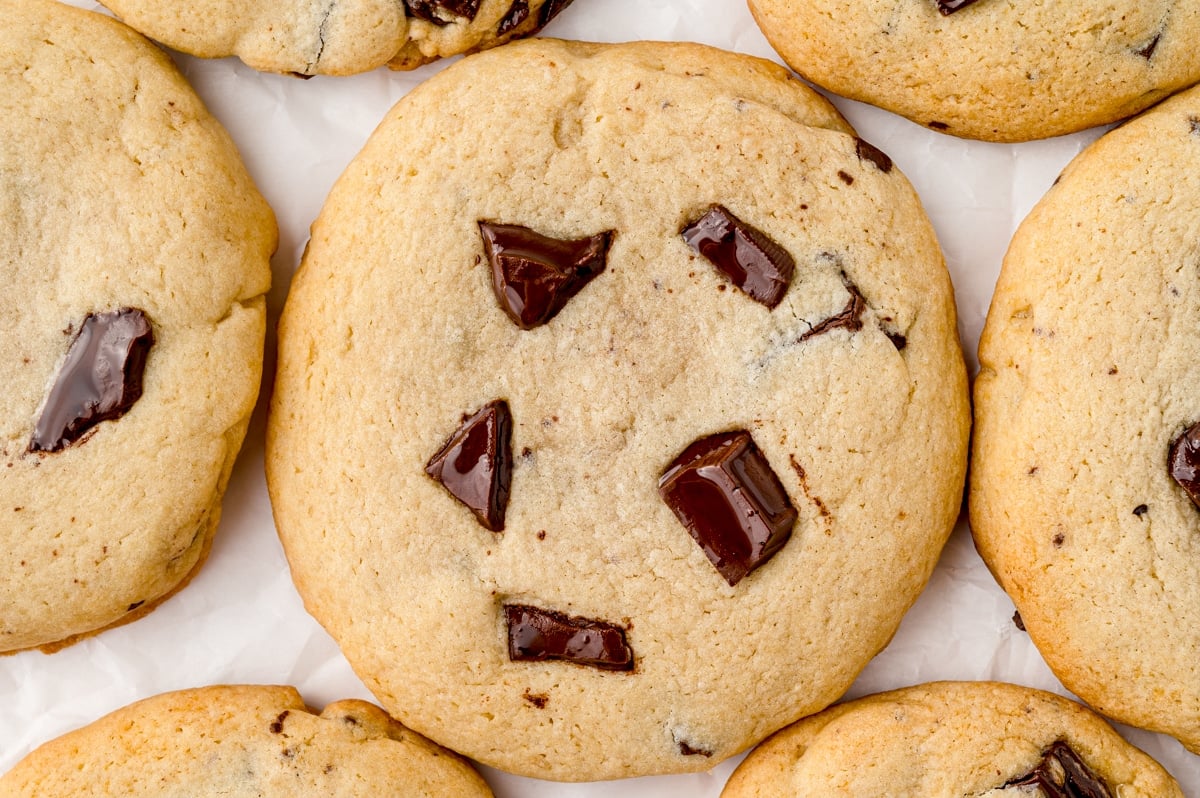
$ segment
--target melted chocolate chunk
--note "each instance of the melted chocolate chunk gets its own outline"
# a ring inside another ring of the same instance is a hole
[[[497,31],[497,35],[503,35],[516,28],[526,20],[529,14],[529,9],[527,0],[515,0],[507,14],[503,17],[498,26]]]
[[[124,308],[112,312],[88,315],[70,346],[64,363],[45,401],[29,446],[30,451],[56,452],[79,441],[87,432],[103,421],[116,419],[124,415],[142,395],[144,370],[148,353],[155,340],[149,320],[140,309]]]
[[[549,322],[584,286],[605,269],[607,252],[614,232],[608,231],[579,240],[563,240],[547,237],[525,227],[479,221],[479,225],[486,254],[491,265],[493,289],[502,309],[521,329],[528,330]]]
[[[549,0],[542,7],[539,17],[539,26],[544,26],[548,23],[571,3],[574,0]]]
[[[1184,489],[1191,500],[1200,508],[1200,422],[1191,426],[1171,443],[1168,455],[1168,464],[1170,475]]]
[[[449,24],[449,20],[445,18],[445,14],[473,21],[478,12],[482,0],[404,0],[404,4],[411,16],[431,22],[436,25],[441,26]],[[437,14],[438,10],[444,11],[443,17]]]
[[[846,287],[851,296],[846,305],[839,313],[820,322],[800,337],[800,342],[838,328],[844,328],[853,333],[859,331],[863,325],[861,317],[866,307],[865,299],[853,284],[847,282]]]
[[[503,531],[505,514],[510,491],[513,458],[511,450],[512,417],[506,402],[498,400],[488,404],[467,419],[425,466],[426,473],[441,484],[456,498],[473,512],[481,525],[494,532]]]
[[[947,16],[977,1],[975,0],[937,0],[938,9],[942,15]]]
[[[1092,772],[1066,742],[1061,740],[1054,743],[1043,754],[1042,760],[1032,772],[1007,782],[1003,787],[1039,787],[1048,798],[1113,798],[1113,794],[1105,783]]]
[[[749,297],[772,309],[778,305],[789,287],[795,268],[794,260],[788,252],[764,233],[739,219],[721,205],[712,205],[702,216],[682,229],[680,233],[691,248],[707,259]]]
[[[867,161],[871,163],[884,173],[890,173],[893,167],[893,161],[887,154],[873,145],[860,138],[856,140],[856,154],[860,161]]]
[[[743,430],[710,435],[691,444],[675,459],[659,480],[660,495],[731,587],[772,557],[787,541],[798,515],[778,478],[748,432]]]
[[[525,605],[504,605],[504,611],[508,632],[509,658],[514,661],[564,660],[605,670],[630,671],[634,666],[633,652],[627,642],[624,628],[606,622],[571,616],[558,612]]]

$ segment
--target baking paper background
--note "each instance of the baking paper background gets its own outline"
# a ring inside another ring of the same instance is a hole
[[[312,707],[347,697],[371,698],[328,636],[303,610],[274,531],[263,474],[264,409],[274,363],[274,341],[269,333],[265,389],[228,491],[220,531],[208,563],[188,587],[141,621],[101,634],[51,656],[32,651],[0,659],[0,771],[6,770],[33,747],[132,701],[169,690],[219,683],[279,683],[296,685]],[[272,329],[313,221],[331,185],[388,109],[410,89],[445,65],[433,65],[411,73],[376,72],[351,78],[298,79],[257,73],[235,60],[206,61],[176,55],[180,67],[236,141],[252,175],[278,216],[281,237],[268,304]],[[968,142],[927,130],[878,109],[833,98],[862,136],[888,153],[916,187],[938,233],[956,287],[962,342],[972,374],[977,367],[975,347],[1004,252],[1013,230],[1067,162],[1103,130],[1016,146]],[[855,696],[937,679],[997,679],[1065,693],[1025,635],[1012,624],[1013,607],[976,555],[964,520],[960,521],[931,581],[888,648],[868,666],[849,694]],[[779,60],[756,27],[742,0],[577,0],[543,33],[563,38],[614,41],[642,39],[691,40]],[[535,781],[483,770],[499,798],[523,796],[717,797],[737,759],[702,774],[571,785]],[[1120,727],[1125,736],[1164,764],[1192,796],[1200,796],[1200,760],[1169,738]],[[91,0],[69,0],[76,6],[97,8]]]

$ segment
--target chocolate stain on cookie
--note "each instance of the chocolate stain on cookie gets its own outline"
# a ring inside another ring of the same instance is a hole
[[[513,661],[536,662],[550,660],[564,661],[610,671],[632,671],[634,667],[633,652],[627,641],[624,628],[604,621],[580,617],[527,605],[509,604],[502,607],[507,629],[509,658]]]
[[[425,466],[426,473],[473,512],[481,525],[493,532],[503,532],[506,510],[510,492],[513,461],[511,448],[512,416],[505,400],[496,400],[481,408],[463,422]]]
[[[752,299],[771,309],[776,307],[788,290],[795,271],[795,261],[785,249],[762,231],[740,219],[722,205],[713,204],[699,217],[682,228],[680,234],[689,247],[709,261],[718,271],[728,277],[734,285]]]

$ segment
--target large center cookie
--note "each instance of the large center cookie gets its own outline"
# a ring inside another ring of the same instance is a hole
[[[391,712],[441,743],[509,771],[569,781],[706,768],[840,695],[887,640],[926,580],[958,511],[968,415],[951,288],[933,233],[909,184],[883,153],[857,138],[825,102],[774,65],[693,45],[593,45],[542,41],[473,56],[424,85],[395,107],[335,187],[318,222],[281,322],[279,372],[269,428],[268,477],[281,536],[306,605],[337,639],[356,670]]]
[[[0,570],[0,652],[60,643],[145,613],[190,576],[208,552],[220,515],[220,500],[247,426],[260,381],[270,256],[277,240],[273,216],[248,176],[229,138],[159,48],[108,17],[44,0],[0,0],[0,269],[6,284],[0,296]]]

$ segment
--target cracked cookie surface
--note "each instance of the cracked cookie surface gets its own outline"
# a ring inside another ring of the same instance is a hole
[[[413,69],[442,57],[477,51],[537,33],[573,0],[190,0],[104,0],[104,5],[140,32],[185,53],[212,58],[236,55],[247,64],[262,71],[311,75],[344,75],[365,72],[384,65],[401,70]]]
[[[1200,419],[1200,335],[1194,323],[1200,308],[1200,92],[1192,88],[1104,136],[1078,156],[1020,226],[1007,253],[980,344],[981,371],[975,385],[976,430],[970,503],[972,524],[979,551],[1015,603],[1035,644],[1066,687],[1103,713],[1126,723],[1170,734],[1200,752],[1200,515],[1188,482],[1187,434]]]
[[[8,287],[0,297],[0,359],[5,387],[0,397],[0,534],[5,555],[0,561],[0,651],[52,647],[144,613],[187,580],[206,555],[220,515],[220,499],[257,395],[262,359],[265,293],[276,233],[272,214],[251,183],[229,138],[158,48],[110,18],[43,0],[2,0],[5,23],[0,38],[0,259]]]
[[[857,137],[826,101],[772,63],[687,44],[596,45],[538,40],[470,56],[414,91],[391,112],[335,187],[318,221],[281,321],[279,375],[268,426],[268,479],[276,519],[299,591],[377,697],[407,725],[482,762],[527,775],[572,781],[706,769],[790,721],[832,702],[887,640],[928,577],[959,508],[967,423],[965,382],[948,274],[915,193],[887,156]]]

